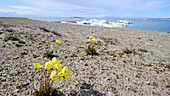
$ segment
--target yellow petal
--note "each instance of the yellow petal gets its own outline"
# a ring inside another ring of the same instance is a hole
[[[52,68],[55,68],[57,63],[57,58],[55,56],[52,60]]]
[[[56,40],[56,43],[59,45],[62,43],[58,40]]]
[[[62,66],[59,62],[59,64],[56,64],[56,67],[58,71],[62,71]]]
[[[94,40],[92,41],[96,43],[96,39],[95,38],[91,39]]]
[[[34,63],[33,67],[34,65],[34,69],[39,69],[44,68],[42,67],[44,66],[39,63]]]
[[[52,60],[53,64],[55,65],[57,62],[57,58],[55,56]]]
[[[64,80],[64,78],[62,77],[58,77],[61,79],[59,80]]]
[[[90,39],[87,41],[90,43],[93,41]]]
[[[65,75],[61,72],[59,72],[58,75],[60,79],[60,80],[64,80],[63,76]]]
[[[50,77],[52,81],[59,81],[59,77],[60,76],[56,75],[56,71],[52,71]]]
[[[90,35],[90,39],[93,39],[95,37],[91,36]]]
[[[65,75],[65,79],[70,80],[70,72],[68,71]]]
[[[54,76],[55,78],[56,72],[57,71],[52,71],[50,75],[50,77],[52,80]]]
[[[66,66],[62,69],[61,73],[62,72],[65,78],[65,79],[69,80],[70,78],[70,72],[68,71],[68,67]]]
[[[45,68],[46,70],[50,70],[52,67],[53,69],[52,62],[53,61],[49,60],[50,61],[45,63]]]
[[[60,76],[64,76],[65,75],[61,72],[59,72],[58,75],[58,76],[62,77]]]

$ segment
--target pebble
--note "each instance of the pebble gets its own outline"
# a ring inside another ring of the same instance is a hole
[[[105,82],[108,82],[112,80],[109,78],[105,78]]]
[[[67,66],[71,65],[71,63],[67,63]]]
[[[146,85],[150,85],[150,82],[148,81],[146,81]]]
[[[103,67],[102,70],[108,70],[110,68],[107,67]]]
[[[81,60],[78,62],[83,63],[85,62]]]
[[[92,87],[90,85],[86,84],[82,84],[80,87],[80,89],[90,89]]]
[[[31,83],[25,82],[20,86],[25,87],[27,86]]]
[[[16,90],[13,92],[18,93],[20,92],[20,89],[14,89]]]
[[[38,79],[41,80],[43,76],[42,77],[42,73],[41,76],[40,74]]]
[[[109,91],[108,94],[108,96],[115,96],[115,94],[113,92]]]
[[[85,58],[83,57],[81,57],[80,60],[85,60]]]
[[[86,66],[88,66],[87,62],[85,65]]]
[[[70,93],[71,96],[76,96],[78,92],[74,90],[71,90]]]

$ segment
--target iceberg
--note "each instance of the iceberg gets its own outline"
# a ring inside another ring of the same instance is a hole
[[[129,25],[127,24],[132,24],[132,21],[124,20],[119,20],[116,22],[110,22],[106,20],[99,20],[95,19],[91,19],[89,20],[85,20],[77,21],[74,23],[73,24],[83,25],[94,26],[108,27],[118,27],[123,28],[121,27],[126,27]],[[67,23],[65,22],[60,22],[63,23]]]
[[[118,20],[117,23],[121,23],[128,24],[132,24],[133,22],[132,21],[124,20]]]

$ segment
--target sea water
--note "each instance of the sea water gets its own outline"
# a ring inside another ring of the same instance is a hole
[[[115,22],[119,20],[128,20],[133,22],[133,24],[130,24],[125,28],[130,29],[135,29],[140,30],[153,31],[166,32],[170,32],[170,20],[155,19],[147,18],[133,18],[117,17],[96,17],[98,18],[94,17],[78,18],[60,17],[35,17],[30,19],[34,19],[46,21],[71,21],[84,20],[93,19],[97,19],[102,20],[100,19],[108,20],[110,22]]]
[[[104,19],[109,21],[110,22],[116,22],[118,20],[128,20],[133,22],[133,24],[129,24],[126,28],[133,29],[141,30],[152,31],[167,32],[170,32],[170,20],[157,19],[147,18],[129,18],[113,17],[103,17],[98,19]]]

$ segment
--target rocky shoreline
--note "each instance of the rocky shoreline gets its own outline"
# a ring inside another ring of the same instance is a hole
[[[53,53],[61,63],[64,66],[68,66],[70,73],[71,77],[69,81],[63,81],[55,82],[53,87],[60,91],[61,95],[80,96],[166,96],[170,95],[170,33],[153,32],[137,30],[118,28],[110,28],[98,27],[64,24],[52,22],[45,22],[36,20],[13,18],[0,18],[0,65],[0,96],[31,96],[33,93],[33,87],[32,83],[33,75],[33,63],[38,62],[44,65],[49,59],[44,58],[43,54],[48,51],[53,51]],[[85,54],[85,50],[87,47],[86,43],[88,39],[91,35],[95,37],[96,41],[100,41],[96,49],[99,55],[90,56]],[[41,79],[41,74],[38,74],[36,76],[36,89],[39,85],[38,81]],[[56,38],[62,42],[61,46],[57,46],[55,42]],[[44,70],[39,70],[40,73]]]

